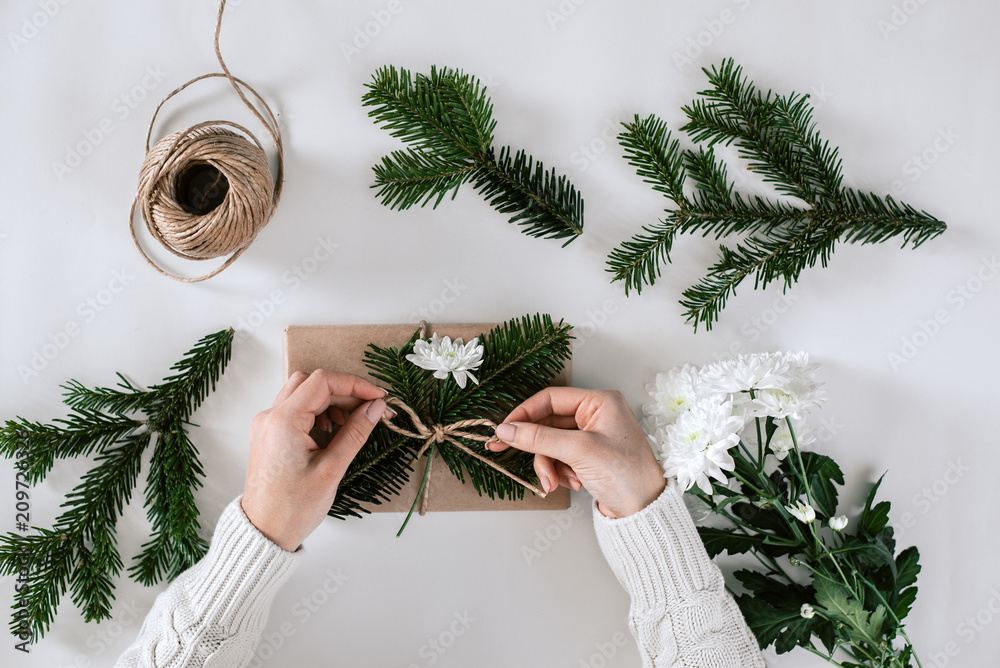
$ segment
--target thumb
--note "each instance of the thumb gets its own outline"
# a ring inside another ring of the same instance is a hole
[[[338,431],[326,448],[318,455],[324,467],[331,469],[340,478],[363,446],[386,410],[386,404],[383,398],[361,404],[356,410],[352,411],[345,423]]]
[[[571,465],[583,441],[590,437],[586,432],[549,427],[529,422],[513,422],[499,425],[496,430],[497,437],[503,442],[523,451],[544,455],[551,458],[560,460]]]

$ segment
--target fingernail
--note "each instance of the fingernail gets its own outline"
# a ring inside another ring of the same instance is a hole
[[[568,473],[567,476],[568,479],[578,484],[581,484],[579,479],[576,475],[572,473]]]
[[[497,426],[495,432],[498,438],[505,442],[512,443],[516,442],[517,430],[517,426],[513,424],[505,423]]]
[[[542,490],[547,493],[549,490],[549,484],[550,484],[548,476],[544,474],[539,474],[539,478]]]
[[[388,395],[389,393],[389,391],[384,388],[383,388],[379,386],[375,386],[384,393],[383,396],[383,397]]]
[[[382,415],[386,408],[385,400],[379,399],[372,401],[366,410],[366,415],[371,423],[376,424]]]
[[[390,408],[386,408],[383,414],[383,418],[391,420],[397,416],[397,412]]]

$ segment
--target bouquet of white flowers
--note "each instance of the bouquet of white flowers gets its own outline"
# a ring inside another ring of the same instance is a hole
[[[643,406],[644,426],[665,472],[709,511],[719,516],[722,526],[699,526],[699,532],[710,555],[751,553],[763,570],[738,570],[734,575],[746,593],[734,596],[762,649],[773,644],[779,654],[800,646],[840,667],[907,668],[920,664],[902,624],[916,598],[919,553],[913,546],[896,554],[892,528],[887,526],[890,503],[874,501],[881,479],[872,488],[860,516],[852,520],[838,512],[838,486],[845,484],[842,470],[830,457],[802,449],[815,440],[803,425],[806,412],[824,402],[823,392],[805,353],[774,353],[742,356],[698,369],[688,365],[658,376],[647,388],[652,400]]]

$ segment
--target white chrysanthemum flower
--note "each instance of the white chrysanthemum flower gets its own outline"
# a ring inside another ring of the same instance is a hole
[[[780,419],[787,417],[798,419],[803,418],[807,411],[821,405],[825,399],[818,383],[801,382],[797,380],[791,380],[784,388],[763,389],[755,393],[755,398],[751,401],[753,414],[758,417],[769,416]]]
[[[800,612],[800,616],[806,619],[811,619],[815,616],[815,612],[814,607],[807,603],[801,605]]]
[[[725,393],[739,393],[762,389],[783,387],[787,382],[786,373],[788,362],[783,354],[779,353],[741,355],[732,360],[726,360],[704,367],[701,371],[701,389],[702,394]]]
[[[795,444],[792,437],[792,433],[784,419],[780,420],[771,438],[769,445],[770,450],[774,453],[778,460],[784,460],[793,449]],[[815,438],[811,430],[805,428],[795,423],[793,418],[793,427],[795,431],[795,437],[801,450],[815,442]]]
[[[435,332],[430,340],[418,339],[414,344],[414,353],[407,355],[406,359],[421,368],[434,371],[434,377],[443,380],[448,378],[449,374],[453,376],[459,387],[465,389],[467,379],[478,385],[478,380],[472,372],[481,365],[484,349],[477,338],[466,344],[461,337],[453,341],[447,336],[440,338]]]
[[[829,523],[830,528],[834,531],[839,532],[843,530],[849,524],[849,519],[845,515],[841,515],[836,517],[830,518]]]
[[[786,510],[797,519],[805,524],[809,524],[815,521],[816,517],[814,508],[809,504],[798,501],[794,507],[786,507]]]
[[[646,389],[652,400],[642,406],[644,415],[652,418],[650,422],[656,426],[666,426],[675,422],[679,415],[688,410],[697,400],[699,396],[696,389],[699,382],[698,369],[688,364],[665,373],[658,373],[655,382],[647,385]]]
[[[673,424],[658,430],[651,440],[660,447],[666,477],[676,477],[680,486],[686,491],[696,484],[705,493],[712,493],[710,477],[724,484],[728,481],[723,471],[733,471],[736,465],[728,450],[739,443],[738,433],[743,427],[743,419],[733,415],[731,402],[719,403],[707,398],[694,404],[688,412],[681,414]]]

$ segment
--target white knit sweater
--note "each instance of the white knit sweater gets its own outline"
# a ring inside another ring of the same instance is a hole
[[[726,592],[720,571],[708,557],[674,482],[653,503],[638,513],[622,519],[608,519],[594,508],[595,527],[603,555],[632,599],[628,622],[639,646],[644,668],[764,668],[766,664],[733,599]],[[265,625],[273,596],[293,571],[300,554],[286,552],[263,536],[247,519],[237,497],[221,515],[208,553],[200,562],[177,578],[156,600],[133,645],[117,660],[116,668],[238,668],[248,664]]]

